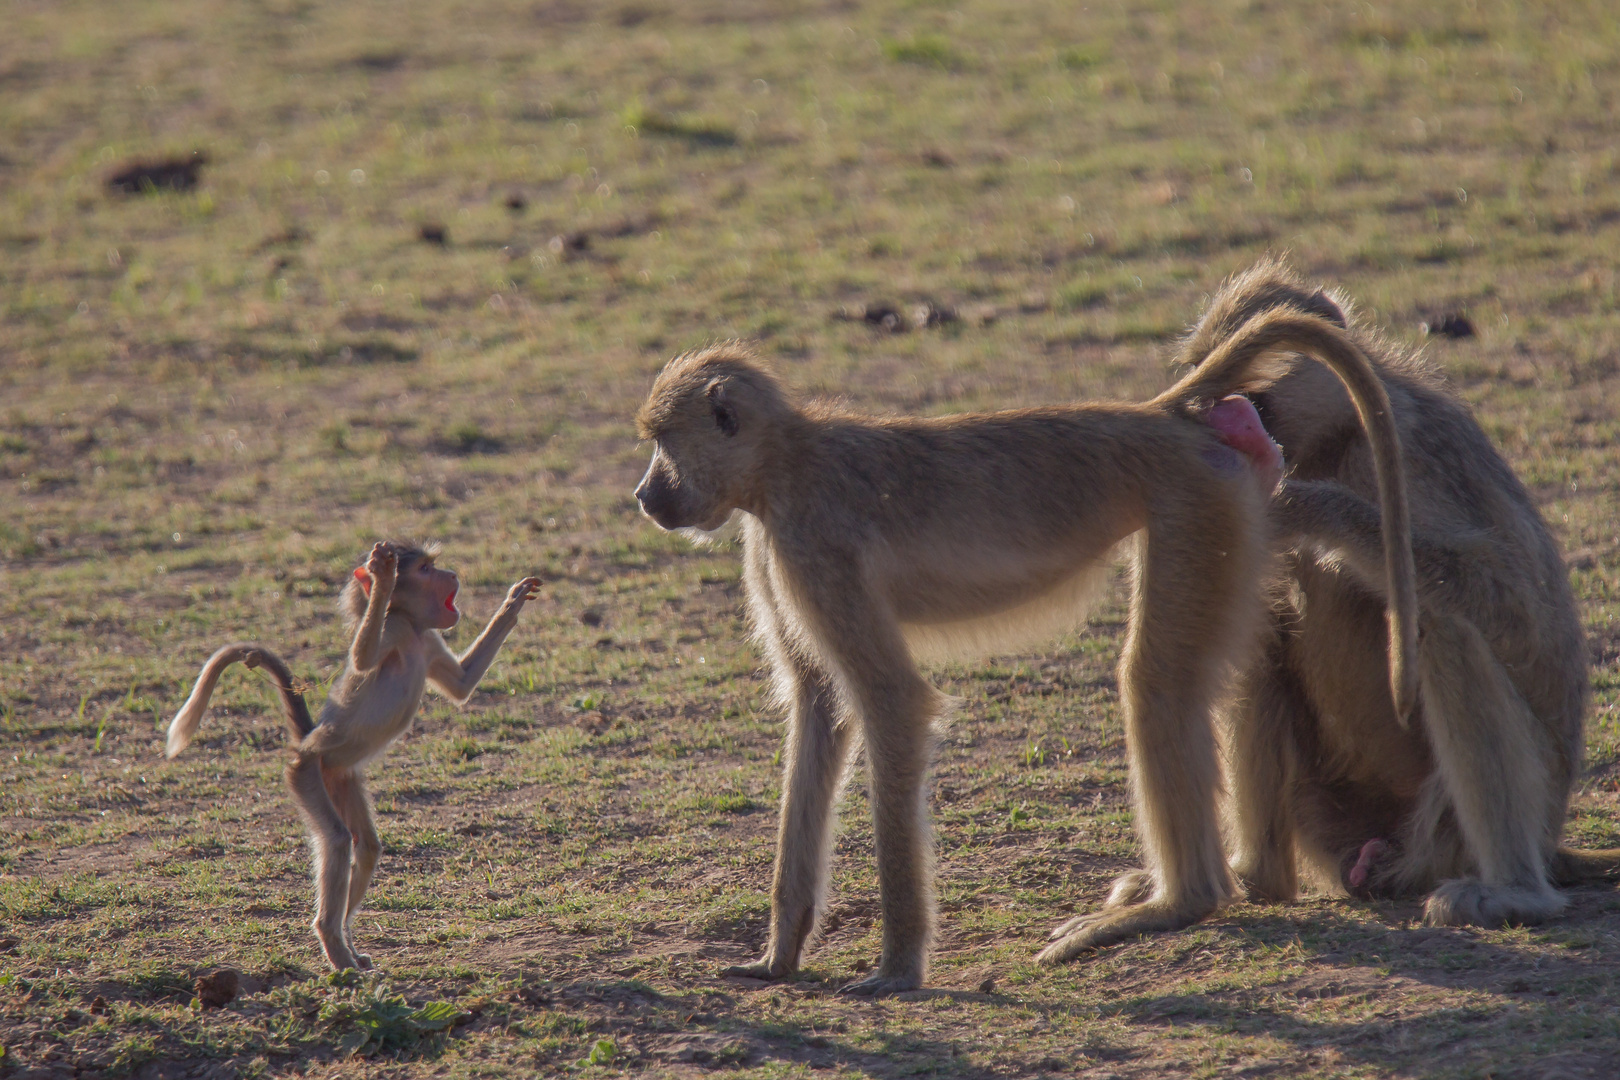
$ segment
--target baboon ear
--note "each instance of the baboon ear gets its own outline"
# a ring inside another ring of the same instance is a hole
[[[365,567],[357,567],[353,572],[354,577],[361,587],[363,592],[369,596],[371,590],[372,582],[371,576]]]
[[[726,436],[731,437],[737,435],[739,428],[739,421],[735,407],[729,402],[724,382],[716,378],[709,384],[706,390],[717,425]]]

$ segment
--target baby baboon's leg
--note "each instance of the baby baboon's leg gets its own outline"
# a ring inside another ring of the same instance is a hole
[[[773,881],[770,937],[765,956],[757,963],[730,968],[728,973],[763,978],[779,978],[797,970],[804,945],[813,932],[824,905],[832,836],[832,812],[848,764],[850,726],[839,718],[834,692],[825,674],[779,647],[770,649],[774,661],[788,669],[777,676],[786,682],[790,712],[784,752],[784,769],[778,845]]]
[[[352,921],[371,883],[380,850],[380,839],[376,830],[368,793],[361,774],[356,770],[323,770],[323,781],[334,806],[352,837],[352,863],[344,919],[344,934],[359,968],[368,968],[372,966],[369,956],[354,949]]]
[[[1230,657],[1253,641],[1258,616],[1263,546],[1256,524],[1264,515],[1247,500],[1206,503],[1196,522],[1163,521],[1142,545],[1120,680],[1138,830],[1154,888],[1144,903],[1119,905],[1070,920],[1052,933],[1054,940],[1037,958],[1044,963],[1065,962],[1086,951],[1152,931],[1175,929],[1192,924],[1225,904],[1234,892],[1217,822],[1218,765],[1211,711]],[[1121,879],[1129,892],[1140,896],[1140,874]]]
[[[1557,838],[1548,828],[1548,807],[1553,799],[1551,747],[1539,745],[1535,734],[1543,730],[1476,628],[1464,618],[1433,614],[1425,620],[1422,656],[1423,721],[1434,753],[1439,777],[1478,877],[1443,881],[1426,903],[1425,920],[1435,925],[1494,925],[1540,921],[1562,910],[1566,901],[1547,881],[1547,866]]]
[[[344,929],[351,872],[352,846],[351,834],[334,807],[323,781],[319,756],[302,756],[287,766],[286,778],[290,792],[309,828],[313,850],[316,893],[316,913],[312,925],[330,964],[336,969],[356,967],[356,960],[347,942]]]
[[[1285,664],[1285,643],[1273,637],[1265,651],[1241,675],[1225,715],[1229,749],[1229,819],[1235,850],[1231,864],[1239,885],[1251,901],[1290,902],[1298,897],[1299,881],[1296,863],[1296,826],[1293,803],[1299,752],[1295,736],[1295,722],[1310,713],[1310,706]]]

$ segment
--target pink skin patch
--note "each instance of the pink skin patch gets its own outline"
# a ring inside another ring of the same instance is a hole
[[[1252,403],[1242,395],[1231,395],[1216,403],[1206,415],[1206,420],[1217,432],[1225,444],[1247,457],[1268,491],[1275,486],[1283,471],[1282,450],[1266,431]]]
[[[1368,840],[1362,847],[1356,862],[1347,873],[1346,878],[1347,884],[1352,888],[1363,888],[1369,879],[1374,864],[1390,850],[1390,846],[1386,841],[1379,839]]]

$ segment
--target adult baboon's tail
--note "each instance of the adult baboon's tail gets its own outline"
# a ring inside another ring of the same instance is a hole
[[[1404,726],[1417,698],[1417,591],[1403,456],[1388,396],[1375,368],[1353,336],[1335,323],[1297,310],[1276,309],[1255,315],[1211,351],[1194,370],[1154,400],[1158,405],[1200,413],[1229,394],[1262,389],[1284,376],[1295,364],[1294,354],[1304,354],[1326,365],[1344,383],[1370,441],[1379,491],[1389,604],[1389,649],[1390,683],[1399,720]]]
[[[1553,855],[1549,865],[1549,876],[1555,885],[1570,886],[1594,880],[1614,880],[1620,877],[1620,849],[1612,849],[1585,851],[1560,846]]]
[[[251,668],[263,667],[271,676],[279,691],[289,732],[295,742],[301,742],[314,728],[310,714],[287,666],[277,655],[259,645],[235,642],[220,649],[206,662],[188,699],[172,720],[167,734],[166,757],[173,758],[186,748],[195,736],[216,684],[226,668],[239,661]]]

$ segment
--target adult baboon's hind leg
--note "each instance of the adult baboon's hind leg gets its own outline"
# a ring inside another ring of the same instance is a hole
[[[1130,629],[1121,664],[1121,688],[1134,800],[1146,871],[1125,875],[1116,886],[1113,905],[1063,924],[1037,959],[1046,964],[1068,961],[1084,952],[1148,932],[1182,928],[1212,913],[1229,900],[1234,889],[1222,848],[1216,801],[1219,779],[1212,711],[1230,659],[1252,642],[1260,612],[1259,572],[1264,549],[1253,529],[1242,521],[1243,501],[1204,507],[1201,530],[1166,523],[1144,541],[1137,565]]]
[[[1563,910],[1567,900],[1549,885],[1547,871],[1557,838],[1550,818],[1557,794],[1552,790],[1555,749],[1536,737],[1545,727],[1534,717],[1476,627],[1466,619],[1445,614],[1426,617],[1421,655],[1424,723],[1436,758],[1437,769],[1467,851],[1479,877],[1443,881],[1427,900],[1424,919],[1433,925],[1495,925],[1538,922]]]

